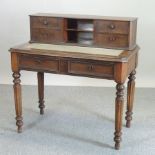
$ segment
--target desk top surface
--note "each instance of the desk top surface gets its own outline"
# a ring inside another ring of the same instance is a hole
[[[69,45],[65,45],[49,44],[31,43],[27,43],[11,48],[10,51],[13,52],[23,53],[30,54],[44,55],[53,56],[59,56],[64,57],[79,58],[97,60],[113,61],[120,62],[127,62],[130,57],[136,53],[139,49],[139,47],[136,47],[134,50],[130,51],[120,50],[110,49],[91,47],[85,47]]]

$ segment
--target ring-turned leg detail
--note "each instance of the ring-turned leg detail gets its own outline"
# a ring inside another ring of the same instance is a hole
[[[125,116],[126,122],[126,127],[128,127],[128,129],[131,125],[132,116],[133,112],[132,113],[133,107],[134,94],[135,90],[135,76],[136,72],[134,69],[133,73],[132,71],[129,77],[128,76],[129,81],[128,82],[127,97],[127,105],[126,118]]]
[[[19,134],[20,133],[22,132],[23,121],[22,112],[22,105],[21,92],[21,88],[20,81],[21,83],[20,77],[20,73],[18,72],[14,72],[13,75],[14,81],[13,79],[14,86],[13,84],[14,92],[15,105],[16,115],[16,119],[15,117],[16,121],[16,124],[18,128],[17,130]]]
[[[124,84],[120,83],[118,83],[116,87],[117,91],[116,93],[115,106],[115,130],[114,137],[115,145],[115,149],[117,149],[117,151],[120,147],[121,138],[122,132],[121,133],[122,125],[122,116],[123,112],[124,96]]]
[[[44,107],[45,109],[44,100],[44,73],[43,72],[39,72],[37,73],[38,81],[38,90],[39,102],[40,114],[43,115],[44,113]]]

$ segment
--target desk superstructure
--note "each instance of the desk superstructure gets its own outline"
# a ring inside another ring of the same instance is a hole
[[[126,126],[130,127],[132,116],[133,103],[135,84],[135,69],[137,65],[139,47],[136,44],[136,38],[137,18],[124,18],[112,17],[92,16],[72,15],[42,14],[30,15],[30,21],[31,37],[30,42],[10,49],[13,75],[15,104],[16,112],[16,124],[18,127],[18,132],[22,132],[23,121],[22,112],[22,106],[20,70],[36,71],[38,78],[38,90],[40,114],[44,114],[44,110],[45,106],[44,101],[44,73],[47,72],[58,74],[92,77],[93,78],[99,78],[113,80],[117,83],[116,87],[115,112],[115,130],[114,134],[115,148],[120,149],[122,122],[122,118],[124,99],[124,84],[128,76],[129,79],[128,83],[127,100]]]

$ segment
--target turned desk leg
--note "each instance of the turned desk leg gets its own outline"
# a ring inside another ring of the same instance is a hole
[[[39,72],[37,73],[38,81],[38,89],[39,103],[40,113],[41,115],[44,114],[44,107],[45,109],[44,100],[44,73],[43,72]]]
[[[117,91],[116,93],[115,106],[115,130],[114,137],[115,145],[115,149],[117,149],[117,151],[120,147],[121,138],[122,132],[121,133],[122,125],[122,117],[123,111],[124,97],[123,99],[124,93],[124,84],[120,83],[118,83],[116,87]]]
[[[15,107],[16,113],[16,124],[18,128],[17,130],[19,134],[20,133],[22,132],[23,121],[22,114],[22,103],[21,92],[21,88],[20,81],[21,83],[20,77],[20,73],[18,72],[14,72],[13,75],[14,81],[13,79],[14,86],[13,84],[14,92]]]
[[[136,72],[134,69],[133,73],[132,71],[129,77],[128,76],[129,81],[128,81],[127,96],[127,105],[126,118],[125,116],[126,122],[126,127],[128,127],[129,128],[131,124],[132,117],[133,111],[132,113],[133,105],[134,96],[135,88],[135,76]]]

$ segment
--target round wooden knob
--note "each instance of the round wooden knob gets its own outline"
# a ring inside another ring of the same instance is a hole
[[[44,20],[43,23],[44,25],[48,25],[48,21],[46,20]]]
[[[109,27],[111,29],[115,29],[115,25],[114,24],[110,24]]]

